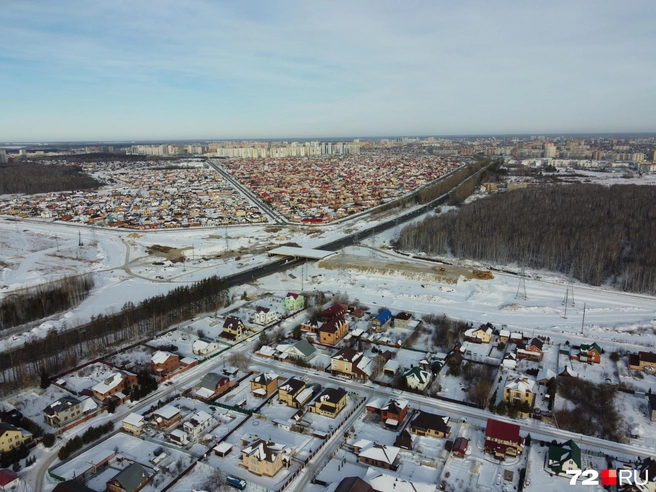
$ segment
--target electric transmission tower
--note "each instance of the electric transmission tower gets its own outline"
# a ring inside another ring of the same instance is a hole
[[[520,272],[520,277],[518,287],[516,294],[516,299],[520,299],[527,300],[526,287],[526,279],[525,268],[523,265]]]

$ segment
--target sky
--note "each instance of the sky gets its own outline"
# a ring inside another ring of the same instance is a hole
[[[656,132],[656,3],[652,1],[454,1],[292,1],[114,0],[110,1],[68,0],[4,0],[0,1],[0,141],[50,142],[67,140],[230,139],[495,134],[638,132]]]

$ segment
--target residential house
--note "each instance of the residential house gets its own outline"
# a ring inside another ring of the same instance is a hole
[[[656,372],[656,354],[649,352],[638,352],[637,357],[634,353],[629,355],[629,366],[630,370],[637,371],[643,371],[649,374]]]
[[[455,441],[452,448],[451,453],[456,456],[464,459],[469,448],[469,440],[463,437],[458,437]]]
[[[372,361],[362,353],[348,347],[345,347],[331,357],[331,369],[333,374],[344,375],[350,378],[357,379],[369,379],[373,368]]]
[[[346,477],[341,480],[338,485],[334,492],[375,492],[372,486],[360,478],[358,477]]]
[[[422,436],[428,436],[440,438],[448,438],[450,433],[451,429],[448,425],[449,417],[434,414],[422,411],[418,411],[416,415],[410,423],[409,428],[412,433]]]
[[[314,357],[317,353],[317,349],[305,339],[302,339],[297,342],[291,347],[285,351],[287,357],[295,360],[299,360],[308,361]]]
[[[412,314],[405,312],[399,312],[394,318],[393,325],[394,323],[394,328],[408,329],[409,325],[412,320]]]
[[[406,386],[410,389],[418,390],[423,392],[430,385],[432,378],[432,372],[417,366],[412,368],[404,374],[404,378]]]
[[[485,452],[492,454],[498,459],[502,460],[507,456],[515,457],[522,453],[524,440],[519,434],[520,430],[519,425],[495,420],[493,419],[488,419],[486,429]]]
[[[523,347],[525,348],[517,348],[517,355],[518,359],[526,359],[536,361],[541,361],[543,354],[543,343],[539,338],[534,338]]]
[[[553,444],[549,446],[548,461],[547,466],[554,474],[558,475],[567,476],[567,471],[578,470],[582,469],[581,451],[578,445],[573,440],[569,440],[561,444]]]
[[[385,423],[388,427],[396,428],[403,423],[408,411],[408,401],[394,398],[390,398],[386,405],[381,410],[381,421]]]
[[[475,329],[473,328],[466,330],[464,334],[466,340],[475,343],[490,343],[492,338],[493,332],[492,328],[485,325],[481,325],[480,327]]]
[[[371,323],[371,331],[378,332],[386,330],[392,324],[393,318],[391,311],[388,309],[384,309],[375,316]]]
[[[263,373],[258,375],[251,380],[251,390],[254,395],[261,398],[266,398],[276,390],[278,386],[278,375],[271,373]]]
[[[396,470],[398,466],[400,449],[394,446],[389,446],[383,445],[364,439],[354,443],[354,452],[358,457],[360,461],[366,464],[383,468]]]
[[[131,413],[122,420],[122,430],[133,435],[138,436],[142,434],[145,424],[145,419],[143,416],[136,413]]]
[[[314,319],[310,319],[312,320],[308,320],[301,323],[301,330],[303,331],[307,331],[313,333],[317,332],[318,330],[319,324],[318,320]]]
[[[183,427],[184,431],[188,434],[190,440],[195,440],[208,431],[212,425],[212,417],[207,413],[201,410],[192,415],[190,419],[184,422]]]
[[[192,347],[192,351],[194,355],[205,356],[210,354],[218,349],[218,345],[216,342],[201,340],[203,339],[198,339],[193,342]],[[224,331],[222,335],[226,332]]]
[[[504,389],[504,401],[508,404],[519,404],[526,403],[531,407],[533,406],[535,395],[536,381],[525,376],[513,375],[508,375]]]
[[[288,292],[284,300],[284,309],[289,312],[293,312],[298,311],[304,309],[305,305],[305,300],[304,296],[296,293]]]
[[[335,304],[323,311],[322,312],[322,319],[327,320],[337,317],[342,317],[346,314],[346,309],[343,305],[339,304]]]
[[[189,442],[189,434],[183,430],[178,428],[173,430],[168,436],[171,441],[176,444],[180,446],[186,446]]]
[[[656,421],[656,395],[651,393],[647,393],[648,401],[648,416],[650,420],[652,422]]]
[[[260,325],[265,326],[276,321],[279,317],[276,311],[269,308],[258,306],[256,310],[255,318],[254,319],[256,324]]]
[[[591,344],[581,344],[579,348],[579,352],[572,357],[577,358],[580,362],[595,363],[600,363],[603,350],[595,341]]]
[[[294,377],[289,379],[284,383],[280,385],[278,395],[278,400],[293,408],[301,408],[313,397],[313,391],[312,387],[308,387],[302,379]]]
[[[245,327],[243,323],[239,317],[231,315],[226,318],[223,326],[223,330],[220,337],[229,340],[236,340],[242,337],[245,329]]]
[[[106,483],[108,492],[135,492],[145,487],[152,478],[154,474],[152,470],[148,469],[140,464],[136,462],[128,466]]]
[[[156,427],[161,428],[166,428],[170,427],[180,421],[182,417],[179,409],[171,405],[166,405],[161,408],[154,411],[152,415],[152,419]]]
[[[308,407],[311,412],[330,417],[334,419],[346,405],[346,391],[342,388],[325,388]]]
[[[92,390],[95,398],[102,401],[109,397],[118,393],[128,393],[131,389],[137,385],[137,379],[136,375],[122,371],[118,371],[113,373],[104,380],[93,387]]]
[[[557,377],[556,373],[548,367],[542,367],[539,371],[537,376],[536,381],[538,385],[547,385],[550,379]]]
[[[4,492],[7,491],[12,490],[17,488],[20,482],[20,479],[17,473],[10,469],[0,469],[0,491]]]
[[[200,382],[195,391],[196,395],[201,399],[206,400],[211,400],[224,393],[233,386],[229,377],[212,372],[205,375]]]
[[[389,358],[383,367],[383,375],[389,377],[394,378],[398,370],[400,370],[401,366],[400,362],[397,360]],[[380,354],[376,357],[386,357],[382,354]]]
[[[79,399],[71,396],[64,396],[44,409],[44,419],[51,427],[61,427],[70,422],[80,419],[96,410],[98,406],[96,402],[87,397]]]
[[[403,429],[396,438],[394,444],[395,446],[403,449],[412,450],[414,444],[412,435],[407,429]]]
[[[152,372],[160,376],[165,376],[177,370],[180,366],[180,360],[178,355],[163,351],[157,351],[151,358],[151,364]]]
[[[502,365],[504,368],[511,369],[515,369],[517,366],[518,359],[516,354],[514,353],[506,353],[502,361]]]
[[[88,487],[81,482],[73,479],[74,480],[67,480],[63,482],[58,483],[52,491],[53,492],[95,492],[94,490]]]
[[[334,345],[341,341],[348,332],[349,325],[347,321],[340,317],[334,317],[321,325],[318,330],[320,342],[325,344]]]
[[[505,329],[503,329],[499,331],[499,342],[506,343],[508,343],[510,339],[510,331]]]
[[[252,441],[242,450],[239,464],[249,470],[250,472],[260,476],[274,477],[284,466],[289,467],[291,460],[291,452],[285,446],[277,444],[271,441],[266,441],[257,437]]]

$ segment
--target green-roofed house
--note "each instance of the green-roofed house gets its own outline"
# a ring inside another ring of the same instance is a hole
[[[580,362],[595,363],[600,363],[601,357],[603,350],[595,341],[591,344],[581,344],[579,351],[578,358]]]
[[[317,353],[317,349],[305,339],[301,339],[286,351],[288,357],[299,359],[307,361],[314,357]]]
[[[432,378],[432,373],[418,366],[412,368],[404,374],[405,383],[408,388],[413,389],[420,391],[424,391],[430,383]]]
[[[153,471],[148,469],[140,464],[135,462],[128,466],[107,482],[107,489],[111,492],[136,492],[145,486],[153,477]]]
[[[565,476],[568,470],[581,470],[582,463],[581,458],[581,452],[579,447],[572,439],[561,444],[551,445],[550,444],[548,458],[548,468],[555,474]]]

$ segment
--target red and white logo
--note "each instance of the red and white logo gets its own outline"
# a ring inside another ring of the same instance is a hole
[[[630,470],[622,469],[618,470],[610,469],[605,469],[600,471],[594,470],[567,470],[566,475],[571,476],[570,485],[576,485],[578,480],[581,479],[581,485],[594,485],[611,486],[634,485],[646,485],[648,481],[646,470],[642,477],[638,470]],[[598,479],[601,474],[601,480]]]

